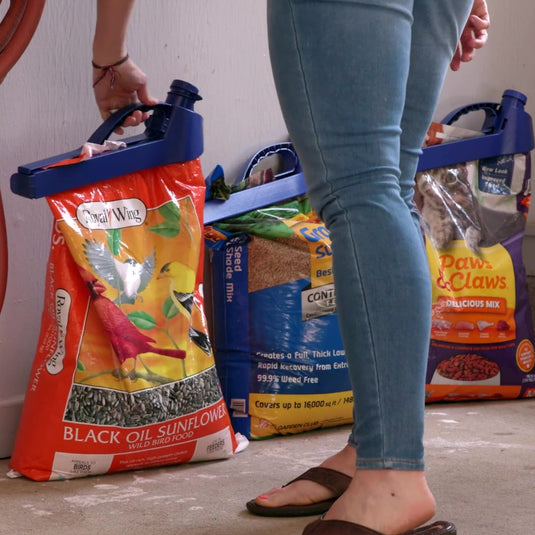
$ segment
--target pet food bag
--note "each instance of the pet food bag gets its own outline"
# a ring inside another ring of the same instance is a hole
[[[353,397],[336,314],[329,233],[312,211],[306,196],[263,208],[205,226],[205,235],[212,274],[214,321],[215,359],[234,429],[249,438],[258,439],[340,425],[352,422]]]
[[[421,212],[432,284],[432,326],[427,379],[427,401],[535,397],[535,363],[534,336],[526,275],[522,257],[522,243],[529,204],[530,154],[501,155],[420,172],[416,177],[416,199]],[[434,124],[429,131],[429,143],[440,143],[481,135],[451,126]]]
[[[237,446],[217,375],[205,318],[203,296],[203,210],[205,187],[198,160],[147,169],[47,197],[54,219],[40,336],[10,467],[17,473],[36,480],[53,480],[180,463],[229,457]]]

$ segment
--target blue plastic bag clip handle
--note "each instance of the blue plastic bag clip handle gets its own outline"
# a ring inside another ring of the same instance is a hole
[[[301,172],[301,168],[298,156],[291,142],[285,142],[268,146],[257,152],[252,158],[248,164],[243,174],[242,181],[250,177],[255,167],[259,164],[261,160],[273,155],[277,155],[281,156],[283,165],[283,170],[274,177],[278,179],[293,175]]]
[[[102,144],[124,121],[128,117],[135,111],[139,110],[143,112],[161,110],[167,118],[170,116],[173,110],[173,105],[161,102],[152,106],[136,103],[129,105],[118,110],[107,118],[88,139],[88,142],[99,144]],[[151,117],[147,121],[147,125],[150,125]]]
[[[466,106],[461,107],[451,112],[443,118],[442,123],[449,125],[451,125],[460,119],[464,115],[477,111],[485,111],[485,119],[480,131],[486,134],[494,131],[497,115],[498,117],[499,104],[492,102],[482,102],[480,103],[476,103]]]

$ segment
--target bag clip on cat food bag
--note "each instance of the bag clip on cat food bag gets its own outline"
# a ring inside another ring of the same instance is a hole
[[[220,206],[221,212],[235,210],[235,216],[219,220],[216,213],[212,214],[215,221],[205,227],[205,235],[212,272],[215,352],[216,363],[234,428],[249,438],[259,439],[345,424],[352,422],[353,397],[337,319],[332,270],[332,257],[329,233],[310,208],[306,195],[288,199],[299,184],[300,174],[276,175],[269,169],[250,175],[248,171],[243,181],[229,189],[218,183],[217,190],[226,201]],[[287,143],[264,149],[253,158],[254,163],[274,153],[291,151],[297,161],[291,145]],[[255,202],[256,210],[249,210]],[[217,208],[217,201],[210,201]]]
[[[203,210],[205,187],[198,157],[183,162],[145,168],[147,160],[144,154],[140,170],[102,181],[94,173],[92,183],[46,196],[55,218],[46,279],[45,301],[39,340],[10,467],[18,473],[36,480],[62,479],[192,461],[225,458],[232,454],[237,445],[220,387],[205,318],[203,295]],[[98,159],[107,173],[118,155],[129,148],[121,148],[78,164],[49,168],[42,178],[72,173],[78,181],[89,180]],[[178,142],[169,131],[167,142]],[[129,153],[128,161],[136,160],[136,152]],[[170,113],[183,108],[170,105]],[[89,177],[85,168],[91,164]]]
[[[526,275],[522,257],[522,243],[529,204],[530,156],[529,152],[512,154],[501,154],[418,172],[416,179],[416,199],[421,212],[432,283],[432,324],[427,383],[427,401],[535,397],[535,341]],[[452,142],[481,134],[446,125],[433,124],[429,131],[429,144]],[[529,142],[530,129],[524,133]],[[511,118],[510,125],[519,124]]]

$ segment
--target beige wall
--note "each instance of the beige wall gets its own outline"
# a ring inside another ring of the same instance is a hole
[[[79,147],[100,123],[90,85],[91,38],[94,21],[94,3],[87,0],[48,0],[41,23],[27,52],[0,87],[1,142],[0,147],[0,180],[8,224],[9,248],[9,279],[6,300],[0,319],[0,455],[9,455],[39,331],[43,289],[50,234],[51,218],[45,200],[28,200],[12,195],[9,189],[9,178],[19,165]],[[138,0],[129,40],[129,53],[148,72],[152,94],[164,100],[171,79],[182,78],[197,85],[204,100],[195,107],[205,118],[205,151],[202,160],[206,174],[217,164],[223,165],[229,177],[235,180],[251,155],[262,146],[287,138],[276,100],[267,55],[264,0]],[[499,1],[488,0],[494,16],[491,40],[476,62],[448,76],[436,117],[440,118],[451,109],[472,102],[486,100],[499,101],[504,88],[521,90],[529,96],[528,110],[535,109],[534,61],[531,57],[534,41],[532,26],[535,19],[535,4],[530,0]]]

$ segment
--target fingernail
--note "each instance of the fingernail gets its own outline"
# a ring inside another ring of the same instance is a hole
[[[264,500],[268,499],[267,495],[260,495],[259,494],[258,499]]]

